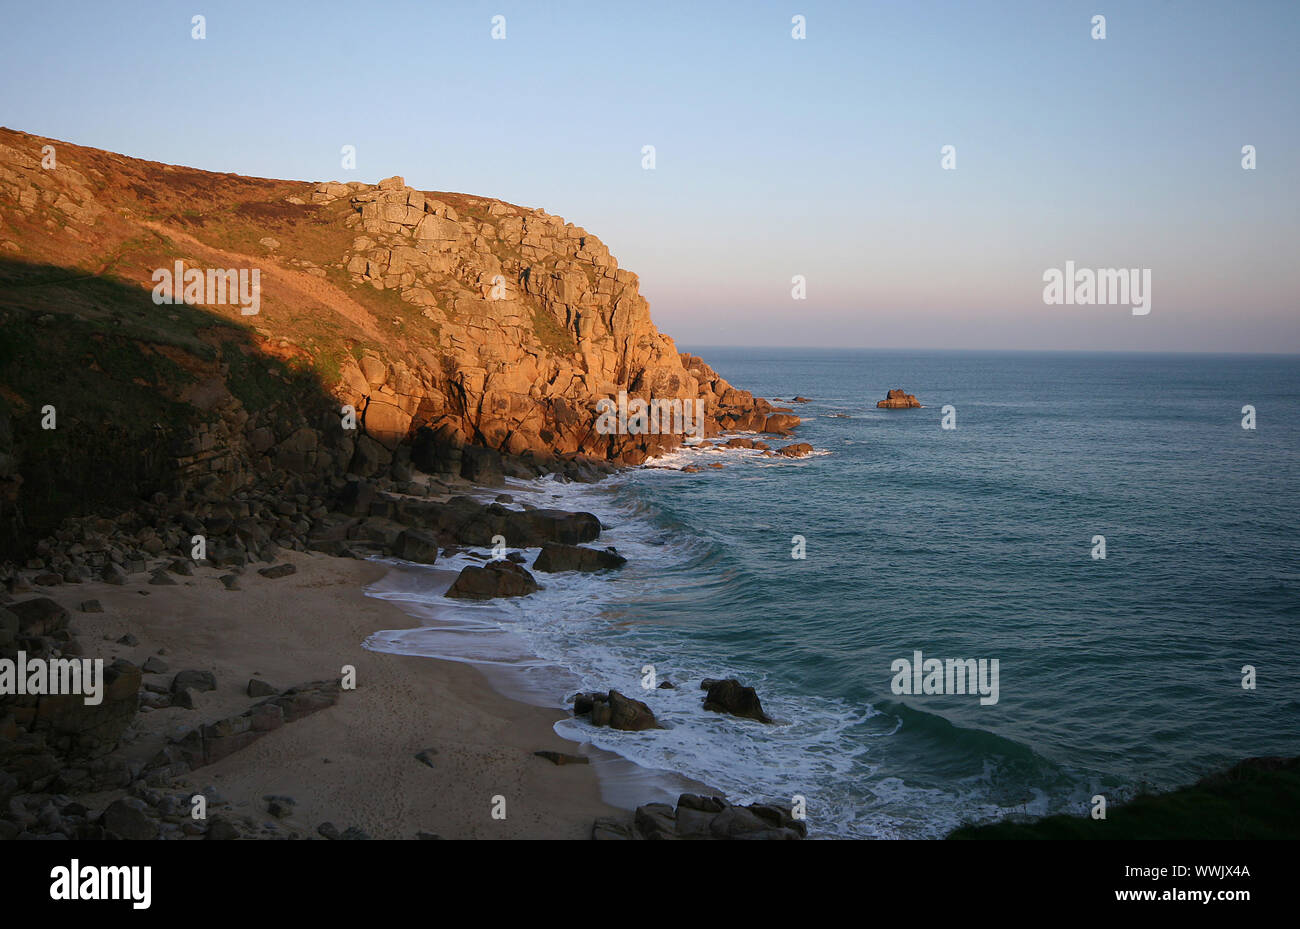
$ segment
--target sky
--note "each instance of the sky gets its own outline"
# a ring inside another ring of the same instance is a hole
[[[276,179],[374,181],[399,173],[415,188],[485,195],[558,214],[600,237],[622,266],[638,273],[656,325],[684,347],[723,345],[1300,353],[1300,0],[1142,0],[731,2],[492,0],[488,2],[40,2],[0,1],[0,126],[158,161]],[[1087,269],[1150,269],[1150,313],[1135,316],[1127,305],[1047,305],[1043,274],[1068,262]],[[340,164],[344,145],[356,146],[355,169]],[[205,16],[206,38],[193,39],[195,14]],[[1255,169],[1241,167],[1246,144],[1255,148]],[[955,168],[943,168],[942,147],[954,146]],[[505,39],[493,38],[493,17],[504,16]],[[793,17],[802,15],[806,38],[793,38]],[[1093,38],[1097,14],[1105,16],[1105,39]],[[793,297],[795,276],[803,277],[805,298]]]

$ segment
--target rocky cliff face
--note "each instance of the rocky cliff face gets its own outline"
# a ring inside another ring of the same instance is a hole
[[[342,394],[366,405],[366,430],[389,446],[409,434],[415,421],[455,444],[480,444],[514,454],[537,450],[562,456],[583,453],[634,464],[680,443],[681,436],[603,436],[595,431],[595,401],[626,391],[630,397],[704,400],[713,425],[762,430],[771,407],[732,387],[700,359],[678,353],[671,339],[655,330],[635,274],[622,269],[597,237],[546,212],[461,196],[460,212],[448,202],[406,187],[401,178],[390,178],[377,185],[325,183],[316,186],[310,202],[321,205],[348,204],[342,225],[358,232],[339,261],[353,285],[393,291],[425,320],[438,342],[387,364],[369,354],[343,369]]]
[[[655,328],[635,274],[620,268],[604,244],[585,230],[543,211],[462,194],[418,192],[396,177],[374,184],[276,181],[166,166],[0,128],[0,510],[12,523],[23,499],[49,505],[70,495],[108,492],[94,477],[109,469],[128,496],[162,491],[228,494],[265,476],[340,474],[407,479],[411,462],[423,470],[476,480],[501,466],[482,454],[499,452],[524,473],[572,465],[638,464],[681,443],[681,435],[603,435],[597,429],[597,400],[626,391],[630,398],[704,401],[706,435],[725,429],[787,432],[799,421],[730,384]],[[160,272],[258,271],[257,314],[209,289],[160,306],[152,297]],[[46,405],[57,407],[58,432],[36,426]],[[339,411],[346,404],[356,409],[356,428],[349,429]]]

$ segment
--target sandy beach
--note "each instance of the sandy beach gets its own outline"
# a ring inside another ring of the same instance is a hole
[[[159,652],[169,669],[144,678],[166,685],[180,669],[208,670],[216,674],[217,690],[195,694],[195,710],[171,707],[140,713],[133,725],[134,736],[122,751],[143,761],[155,755],[169,733],[243,711],[256,701],[245,694],[251,677],[281,689],[315,680],[337,679],[344,665],[356,667],[356,690],[342,692],[338,704],[271,732],[247,748],[196,771],[180,782],[198,791],[210,785],[231,804],[230,811],[269,822],[264,795],[285,795],[297,801],[290,816],[274,822],[275,833],[313,835],[321,822],[362,829],[373,838],[415,838],[418,831],[448,838],[589,838],[594,818],[620,813],[602,801],[595,771],[587,764],[556,765],[532,754],[539,749],[581,754],[579,746],[558,737],[551,728],[562,713],[511,701],[495,692],[471,665],[368,651],[360,645],[372,631],[410,627],[415,621],[394,604],[365,596],[364,589],[385,573],[381,564],[312,553],[285,553],[298,570],[292,576],[267,580],[250,567],[240,578],[241,590],[227,591],[217,578],[226,571],[200,567],[173,586],[150,586],[143,577],[121,587],[99,582],[58,586],[46,592],[73,612],[73,626],[90,657],[124,658],[138,665]],[[493,797],[505,797],[505,819],[492,818]],[[94,598],[102,604],[103,613],[81,613],[80,604]],[[140,640],[134,647],[117,643],[127,633]],[[432,749],[432,767],[415,756]]]

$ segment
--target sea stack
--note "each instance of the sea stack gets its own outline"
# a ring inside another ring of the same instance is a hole
[[[886,399],[877,402],[877,408],[891,409],[921,408],[921,404],[914,395],[905,393],[902,389],[889,389]]]

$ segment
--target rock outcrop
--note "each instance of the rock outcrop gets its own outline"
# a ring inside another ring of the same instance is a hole
[[[550,573],[573,571],[589,572],[619,568],[626,564],[627,560],[612,549],[601,550],[580,546],[551,543],[544,546],[533,566],[534,570]]]
[[[598,818],[593,827],[592,839],[600,840],[801,840],[807,833],[806,823],[793,817],[790,811],[774,804],[733,805],[721,797],[705,797],[693,794],[681,794],[675,807],[665,803],[652,803],[637,807],[631,823],[612,817]]]
[[[496,560],[481,567],[472,565],[464,567],[445,595],[450,598],[481,600],[503,597],[525,596],[538,590],[538,585],[533,577],[527,570],[508,560]]]
[[[574,716],[588,716],[593,725],[610,727],[618,730],[635,731],[661,728],[648,704],[626,697],[614,689],[604,694],[598,692],[576,695],[574,702]]]
[[[702,706],[706,710],[752,719],[765,723],[771,723],[772,719],[765,713],[754,688],[741,685],[736,679],[714,680],[706,679],[701,682],[701,689],[707,692]]]
[[[788,433],[800,419],[734,386],[655,328],[636,275],[620,266],[597,236],[552,214],[483,197],[415,190],[398,177],[370,183],[300,183],[241,177],[163,165],[0,128],[0,338],[15,340],[0,381],[0,525],[12,539],[26,529],[24,499],[79,500],[111,493],[93,478],[107,469],[124,476],[116,492],[141,496],[178,486],[221,498],[275,473],[310,476],[332,471],[409,481],[412,468],[482,484],[572,468],[594,480],[603,464],[634,465],[680,446],[682,434],[620,435],[597,431],[596,401],[625,392],[632,399],[704,402],[706,436],[729,430]],[[60,449],[57,469],[30,438],[45,404],[58,408],[60,429],[75,429],[82,440]],[[224,270],[260,273],[257,308],[214,284]],[[88,361],[77,381],[50,386],[43,372],[50,355]],[[41,167],[44,146],[57,151],[57,169]],[[180,268],[175,291],[154,277]],[[198,275],[198,292],[190,295],[188,276]]]
[[[102,691],[97,704],[90,704],[80,692],[0,694],[0,803],[14,792],[42,790],[51,787],[89,789],[120,786],[127,776],[123,765],[107,758],[138,711],[142,669],[121,659],[103,666]],[[77,663],[76,679],[87,689],[80,657],[85,649],[70,632],[68,611],[48,597],[36,597],[0,605],[0,658],[14,663],[14,674],[27,676],[24,667],[33,662]]]
[[[902,389],[890,389],[885,399],[878,402],[876,406],[883,409],[895,409],[918,408],[923,406],[914,395],[905,393]]]

